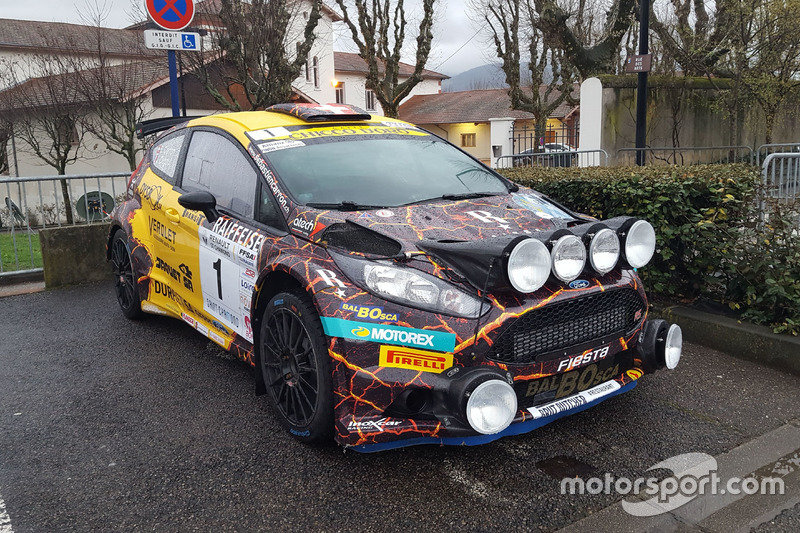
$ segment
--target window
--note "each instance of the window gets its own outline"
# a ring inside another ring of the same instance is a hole
[[[461,147],[476,147],[476,133],[462,133],[461,136]]]
[[[345,104],[345,91],[344,86],[345,86],[344,82],[338,82],[335,91],[335,102],[338,104]]]
[[[374,91],[370,89],[366,89],[365,94],[365,98],[366,110],[371,111],[376,111],[376,99]]]
[[[167,136],[159,140],[151,150],[151,156],[152,170],[161,178],[173,185],[176,183],[176,171],[186,136],[186,130],[167,135]]]
[[[320,88],[319,79],[319,66],[318,57],[314,56],[312,60],[313,79],[314,87],[318,89]]]
[[[258,210],[256,220],[268,226],[281,229],[285,228],[285,221],[276,203],[273,195],[265,184],[261,184],[259,194]]]
[[[221,135],[206,131],[196,131],[192,135],[185,162],[181,186],[184,191],[208,191],[214,195],[218,206],[248,218],[253,218],[254,210],[253,206],[258,179],[258,175],[249,158],[229,140]]]

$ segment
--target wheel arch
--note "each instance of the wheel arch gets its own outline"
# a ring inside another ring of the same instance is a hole
[[[110,227],[106,244],[106,260],[110,262],[111,256],[111,245],[113,241],[115,234],[119,231],[123,231],[122,226],[118,223],[113,223]]]

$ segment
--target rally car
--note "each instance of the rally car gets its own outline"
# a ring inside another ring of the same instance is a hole
[[[602,222],[573,212],[530,189],[516,185],[437,136],[403,121],[370,115],[349,105],[283,104],[260,111],[144,123],[141,135],[167,130],[154,142],[128,183],[126,198],[113,212],[108,247],[119,305],[129,319],[152,313],[178,318],[254,367],[256,393],[266,393],[276,415],[291,434],[303,442],[332,441],[363,452],[426,443],[473,445],[525,432],[629,390],[643,374],[678,365],[682,345],[680,328],[649,317],[646,295],[636,271],[651,259],[657,242],[653,227],[644,220],[624,216]]]

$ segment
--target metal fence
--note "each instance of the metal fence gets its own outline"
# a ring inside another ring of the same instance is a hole
[[[628,148],[618,149],[616,153],[615,164],[621,166],[632,166],[636,164],[638,154],[642,154],[646,166],[660,165],[722,164],[740,162],[752,164],[756,163],[753,150],[750,146],[715,146],[713,147],[662,147]]]
[[[761,165],[761,162],[766,160],[766,157],[773,153],[800,153],[800,143],[779,143],[775,144],[765,144],[758,147],[756,151],[756,164]]]
[[[573,125],[563,124],[557,127],[549,125],[541,138],[536,135],[534,128],[525,124],[519,127],[512,128],[510,140],[512,144],[512,154],[517,155],[536,151],[537,147],[546,147],[549,145],[559,145],[559,150],[574,151],[578,145],[579,137],[579,128],[577,124]]]
[[[4,197],[0,209],[0,276],[13,272],[36,272],[42,270],[39,230],[44,228],[104,222],[115,205],[124,197],[130,172],[99,174],[0,178],[0,196]],[[65,195],[69,203],[65,203]]]
[[[764,187],[764,197],[761,204],[762,212],[766,213],[770,205],[777,204],[791,205],[800,208],[800,153],[772,153],[766,156],[762,168],[762,179]],[[800,218],[796,221],[800,228]]]
[[[495,168],[530,167],[567,167],[578,166],[582,167],[595,166],[608,166],[608,154],[604,149],[592,150],[554,151],[545,152],[527,153],[498,157],[495,161]]]

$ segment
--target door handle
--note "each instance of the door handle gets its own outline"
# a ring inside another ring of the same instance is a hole
[[[180,221],[180,213],[176,209],[172,208],[166,208],[165,211],[165,215],[168,220],[173,223],[178,224]]]

